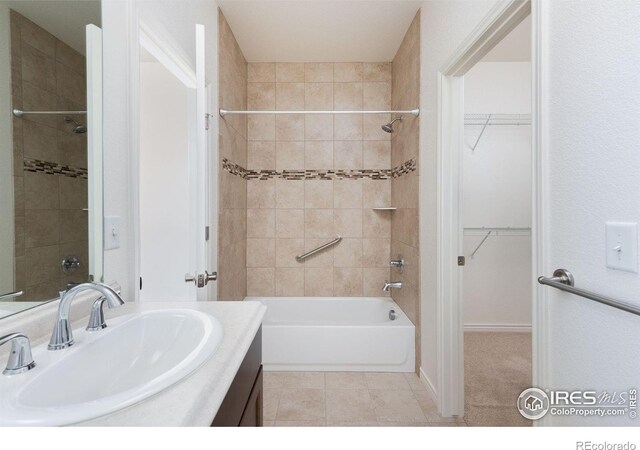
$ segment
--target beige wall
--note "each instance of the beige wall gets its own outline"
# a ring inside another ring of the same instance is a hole
[[[82,209],[87,207],[87,171],[86,134],[74,134],[70,125],[64,123],[64,116],[45,115],[13,118],[15,209],[15,288],[25,290],[25,295],[18,300],[39,300],[57,297],[59,290],[69,282],[80,282],[88,279],[87,212]],[[83,56],[40,27],[11,10],[11,36],[12,106],[26,110],[86,110],[85,60]],[[82,262],[79,270],[71,275],[63,274],[60,261],[68,255],[75,255]],[[78,122],[86,123],[86,115],[74,117]]]
[[[393,291],[392,296],[416,327],[416,369],[420,368],[420,320],[419,217],[418,213],[419,199],[419,170],[394,179],[391,183],[391,197],[393,206],[399,208],[392,213],[391,234],[391,256],[395,258],[400,254],[406,263],[402,274],[392,270],[392,278],[403,283],[402,289]],[[419,103],[420,79],[420,13],[418,12],[406,34],[392,64],[392,89],[391,102],[393,110],[406,110],[415,108]],[[391,159],[393,166],[412,159],[417,161],[419,152],[419,119],[412,117],[405,117],[401,123],[396,122],[391,143]]]
[[[246,295],[247,210],[247,180],[223,170],[222,160],[226,159],[236,164],[246,167],[247,161],[247,121],[245,116],[228,116],[219,120],[219,222],[218,245],[218,300],[242,300]],[[247,63],[223,14],[219,11],[218,35],[219,39],[219,105],[223,109],[244,110],[247,105]]]
[[[383,282],[389,278],[390,213],[372,211],[373,206],[389,206],[391,194],[391,172],[390,135],[379,128],[390,119],[388,115],[372,116],[355,115],[261,115],[249,116],[248,128],[247,293],[252,296],[383,296]],[[389,109],[391,100],[391,63],[269,63],[249,64],[248,83],[248,110],[338,110]],[[339,244],[301,263],[296,262],[295,257],[339,236],[344,238]]]

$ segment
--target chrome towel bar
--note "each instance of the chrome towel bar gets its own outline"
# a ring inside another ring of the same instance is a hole
[[[640,307],[623,302],[595,293],[574,287],[574,278],[570,271],[563,269],[558,269],[553,272],[553,277],[550,278],[542,276],[538,278],[538,282],[543,285],[547,285],[594,301],[634,314],[640,315]]]
[[[21,117],[25,115],[70,115],[87,114],[87,111],[29,111],[25,111],[18,109],[13,109],[12,113],[17,117]]]
[[[296,256],[296,260],[297,262],[301,262],[305,259],[325,249],[337,244],[338,243],[342,240],[342,237],[338,236],[337,238],[310,251],[302,255]]]
[[[220,108],[219,111],[220,116],[223,117],[227,115],[279,115],[300,114],[305,115],[309,114],[314,115],[333,115],[356,114],[404,114],[418,116],[420,111],[419,108],[408,110],[278,110],[229,110]]]

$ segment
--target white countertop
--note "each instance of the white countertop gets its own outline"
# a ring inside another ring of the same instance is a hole
[[[109,318],[142,310],[167,309],[195,309],[215,316],[223,326],[223,339],[214,355],[202,366],[187,377],[163,391],[137,404],[108,415],[75,425],[78,426],[210,426],[261,324],[266,308],[261,302],[245,301],[241,302],[222,302],[128,303],[124,307],[109,311]]]

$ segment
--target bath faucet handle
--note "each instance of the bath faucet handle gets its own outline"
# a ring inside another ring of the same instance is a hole
[[[89,321],[86,330],[92,332],[101,330],[107,327],[104,315],[103,307],[107,297],[102,296],[93,303],[90,312]]]
[[[400,254],[398,258],[390,261],[390,267],[392,267],[397,268],[400,273],[404,272],[403,271],[404,265],[404,260]]]
[[[3,371],[3,375],[13,375],[29,371],[35,367],[35,363],[32,356],[30,342],[27,336],[21,333],[13,333],[0,338],[0,345],[11,342],[12,346],[6,367]]]

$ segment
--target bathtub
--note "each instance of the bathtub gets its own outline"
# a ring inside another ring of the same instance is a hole
[[[263,322],[263,363],[265,370],[278,371],[369,371],[392,372],[415,372],[415,327],[400,308],[390,298],[290,297],[267,298],[261,297],[247,297],[247,300],[260,301],[268,307]],[[395,320],[390,320],[389,313],[393,309],[396,314]]]

